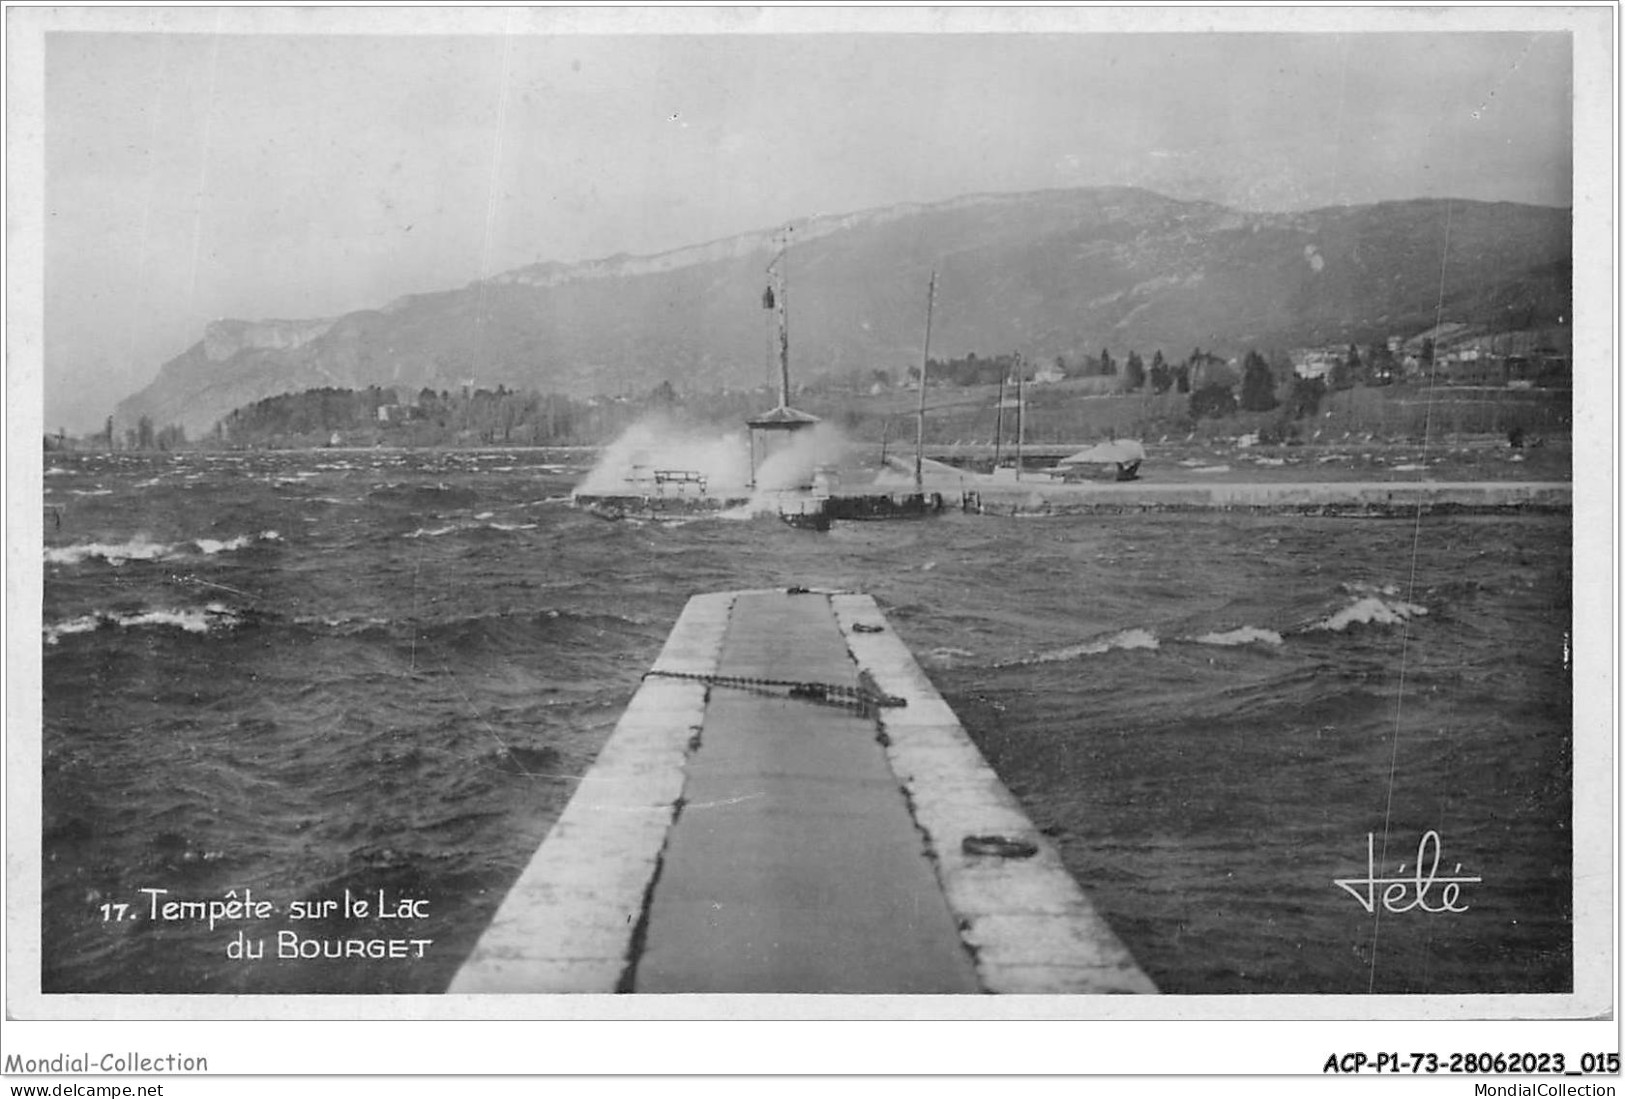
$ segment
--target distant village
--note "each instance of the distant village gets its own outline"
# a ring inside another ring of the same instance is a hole
[[[1228,358],[1197,349],[1177,364],[1167,364],[1158,350],[1148,366],[1135,351],[1119,362],[1109,351],[1029,365],[1010,354],[981,359],[976,355],[927,363],[927,385],[987,385],[1020,377],[1029,384],[1044,385],[1090,378],[1100,394],[1134,392],[1148,386],[1152,392],[1187,392],[1208,385],[1232,387],[1242,382],[1248,360],[1255,357],[1267,364],[1279,385],[1296,378],[1321,380],[1329,390],[1396,384],[1431,384],[1468,387],[1572,388],[1572,336],[1568,328],[1485,333],[1460,323],[1448,322],[1409,337],[1394,335],[1362,348],[1353,342],[1294,348],[1284,352]],[[869,391],[879,393],[895,384],[882,372],[876,372]],[[898,384],[917,385],[919,370],[912,367]]]
[[[1294,349],[1290,354],[1294,371],[1302,377],[1328,379],[1329,386],[1342,370],[1357,384],[1387,384],[1392,382],[1433,380],[1443,385],[1522,388],[1572,388],[1572,334],[1569,328],[1481,334],[1463,324],[1448,322],[1409,338],[1390,336],[1384,345],[1371,347],[1363,359],[1353,346]]]

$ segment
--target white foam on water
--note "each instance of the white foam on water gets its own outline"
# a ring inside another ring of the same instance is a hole
[[[46,626],[43,631],[45,644],[56,645],[60,637],[69,635],[94,631],[102,625],[103,620],[96,615],[89,615]]]
[[[1334,631],[1342,631],[1354,624],[1395,625],[1401,624],[1416,616],[1425,616],[1428,612],[1425,607],[1400,601],[1387,602],[1374,596],[1364,596],[1330,617],[1315,624],[1312,628]]]
[[[193,544],[205,555],[212,555],[241,549],[260,541],[282,541],[278,531],[268,530],[250,535],[242,535],[228,540],[217,540],[202,538],[194,540]]]
[[[1190,639],[1196,643],[1223,646],[1237,646],[1255,643],[1259,643],[1277,646],[1283,644],[1283,638],[1277,631],[1254,627],[1241,627],[1233,630],[1221,632],[1212,632]]]
[[[213,629],[237,625],[241,621],[226,605],[211,603],[201,608],[155,609],[130,614],[102,613],[87,615],[45,626],[43,630],[46,645],[56,645],[61,637],[81,633],[91,632],[104,627],[119,628],[166,627],[202,635]]]
[[[201,552],[206,555],[213,555],[242,548],[254,541],[250,536],[245,535],[223,541],[199,538],[194,543]]]
[[[45,562],[49,564],[72,565],[93,557],[99,557],[116,566],[131,560],[154,560],[167,556],[173,552],[174,546],[149,541],[143,538],[136,538],[124,543],[115,544],[101,543],[86,543],[60,547],[47,547],[44,552]]]
[[[201,609],[189,609],[153,610],[123,617],[116,620],[122,627],[163,626],[173,627],[192,633],[207,633],[212,626],[234,623],[237,619],[221,604],[211,604]]]
[[[1009,663],[1020,665],[1039,664],[1065,661],[1084,656],[1101,655],[1114,650],[1156,650],[1160,648],[1159,640],[1146,629],[1132,628],[1103,639],[1066,646]]]
[[[454,532],[461,528],[456,524],[440,528],[432,529],[420,528],[405,535],[406,538],[437,537]]]

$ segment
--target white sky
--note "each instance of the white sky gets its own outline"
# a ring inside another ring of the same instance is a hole
[[[958,33],[970,11],[891,12],[892,34],[849,11],[778,22],[826,33],[756,34],[776,22],[746,9],[704,13],[450,13],[433,9],[86,11],[43,39],[44,426],[87,431],[219,317],[313,317],[380,305],[404,293],[451,288],[528,262],[656,252],[807,216],[975,193],[1123,183],[1255,209],[1287,209],[1441,195],[1569,206],[1572,186],[1571,37],[1563,32],[1370,31],[1373,27],[1445,28],[1448,21],[1355,11],[1336,31],[1257,34],[1289,20],[1198,9],[1107,20],[1026,10],[992,26],[1050,33]],[[725,34],[576,33],[585,30],[668,29],[677,24]],[[1162,33],[1100,33],[1127,25]]]

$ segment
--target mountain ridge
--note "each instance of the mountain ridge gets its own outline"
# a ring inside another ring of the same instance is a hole
[[[1367,341],[1429,328],[1441,317],[1489,329],[1538,327],[1568,316],[1571,278],[1570,213],[1567,209],[1453,199],[1420,199],[1282,213],[1252,212],[1120,187],[970,195],[931,204],[904,204],[798,220],[787,256],[793,367],[798,380],[879,368],[899,374],[921,356],[927,278],[938,271],[932,354],[1020,350],[1031,359],[1133,349],[1179,357],[1195,345],[1235,355],[1246,349]],[[574,264],[540,261],[450,289],[410,295],[335,318],[276,322],[216,321],[206,339],[163,365],[153,383],[120,404],[115,418],[126,425],[142,415],[200,433],[233,408],[276,394],[320,386],[402,385],[446,390],[468,382],[586,395],[647,390],[665,380],[692,389],[753,386],[769,380],[769,315],[758,306],[781,229],[762,229],[645,256],[616,255]]]

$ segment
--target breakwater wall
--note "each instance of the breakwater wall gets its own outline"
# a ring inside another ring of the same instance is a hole
[[[1027,515],[1228,509],[1327,514],[1386,516],[1457,513],[1491,513],[1509,510],[1554,511],[1572,509],[1572,484],[1552,482],[1468,482],[1170,483],[1146,482],[1061,483],[1027,480],[1002,484],[984,484],[966,488],[966,509],[986,514]]]

